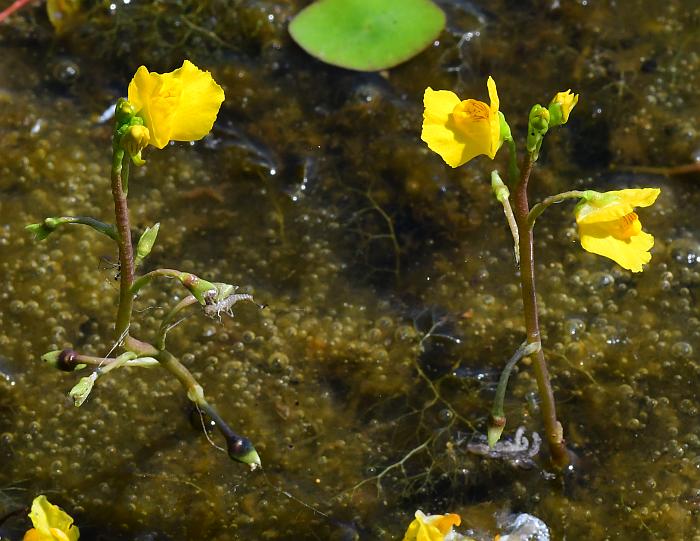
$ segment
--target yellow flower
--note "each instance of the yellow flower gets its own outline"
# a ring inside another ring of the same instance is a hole
[[[434,515],[426,516],[422,511],[418,510],[415,514],[415,518],[409,526],[402,541],[444,541],[447,535],[451,534],[450,539],[462,539],[464,537],[452,531],[452,526],[461,524],[461,520],[458,514]]]
[[[584,196],[575,209],[575,213],[581,245],[587,251],[610,258],[624,268],[636,272],[642,272],[642,265],[648,263],[651,258],[649,251],[654,246],[654,237],[642,230],[642,226],[633,208],[638,207],[646,207],[652,205],[660,193],[660,189],[652,188],[628,189],[601,193],[589,190],[584,192]]]
[[[446,163],[452,167],[457,167],[483,153],[493,160],[502,143],[499,113],[499,102],[495,81],[489,76],[487,86],[491,105],[472,99],[461,101],[457,95],[450,91],[426,89],[424,96],[424,117],[421,138],[429,148],[441,156]]]
[[[572,94],[570,88],[566,91],[557,93],[550,103],[550,112],[553,105],[559,105],[561,108],[561,118],[556,118],[554,125],[559,125],[567,122],[571,111],[578,102],[579,94]]]
[[[224,99],[224,91],[213,79],[210,73],[201,70],[186,59],[181,67],[166,74],[150,73],[145,66],[139,67],[128,88],[128,100],[133,106],[137,115],[143,118],[145,126],[150,130],[150,144],[160,149],[164,148],[170,140],[181,141],[191,141],[200,139],[209,133],[217,116],[220,106]]]
[[[74,23],[76,16],[80,9],[81,0],[47,0],[46,6],[48,18],[58,34],[60,34]]]
[[[33,500],[31,511],[29,516],[34,526],[35,527],[25,533],[22,541],[77,541],[79,538],[79,531],[77,527],[73,525],[73,520],[70,516],[57,506],[50,503],[43,494]]]

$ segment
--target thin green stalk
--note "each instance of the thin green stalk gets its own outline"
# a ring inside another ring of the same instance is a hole
[[[575,190],[573,190],[550,196],[533,206],[531,210],[529,211],[527,223],[529,228],[532,229],[537,218],[550,206],[568,199],[579,199],[584,196],[584,192]]]
[[[131,292],[131,288],[134,281],[134,261],[127,199],[123,184],[123,176],[128,175],[129,160],[124,151],[115,145],[113,152],[113,158],[111,174],[111,185],[115,208],[115,214],[118,236],[120,271],[120,286],[119,303],[115,328],[118,340],[122,341],[128,334],[133,305],[133,296]]]
[[[156,347],[160,350],[164,350],[167,334],[178,322],[173,322],[176,316],[184,309],[198,302],[193,295],[189,295],[184,298],[167,313],[161,322],[156,340]]]
[[[132,295],[137,295],[138,291],[152,281],[155,277],[161,277],[181,279],[183,272],[173,269],[164,268],[162,269],[156,269],[145,274],[136,279],[132,285],[131,289]]]
[[[534,253],[533,232],[529,225],[528,183],[534,162],[533,154],[528,154],[525,159],[518,184],[515,191],[515,206],[514,210],[520,231],[521,281],[521,286],[527,335],[527,343],[541,343],[535,284],[534,266]],[[562,468],[568,464],[569,458],[563,439],[563,428],[557,419],[555,401],[547,366],[541,347],[535,355],[534,369],[540,398],[543,419],[547,439],[553,463]]]
[[[509,161],[508,165],[509,181],[511,186],[515,186],[518,182],[520,178],[520,171],[517,162],[517,150],[515,141],[511,138],[506,141],[509,151]]]

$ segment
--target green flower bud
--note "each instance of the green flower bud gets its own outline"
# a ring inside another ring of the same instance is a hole
[[[156,223],[153,227],[147,227],[139,239],[136,250],[135,265],[138,266],[150,253],[158,235],[160,224]]]
[[[69,393],[69,396],[74,400],[74,404],[76,407],[80,407],[88,397],[98,376],[96,372],[94,372],[88,376],[81,378],[77,384],[73,387]]]
[[[549,128],[550,115],[548,110],[537,103],[532,108],[529,115],[527,142],[527,151],[533,156],[533,160],[537,160],[542,141]]]
[[[36,241],[41,241],[47,238],[54,230],[49,228],[42,223],[35,224],[29,224],[24,228],[31,233]]]
[[[64,350],[56,350],[48,352],[41,356],[41,360],[45,362],[50,366],[59,370],[69,372],[79,370],[85,367],[87,365],[79,363],[76,359],[77,353],[73,350],[68,349]]]
[[[234,435],[230,435],[226,440],[228,453],[231,458],[237,461],[248,465],[252,471],[260,467],[261,467],[261,460],[251,441],[247,438]]]
[[[500,176],[497,171],[493,171],[491,176],[492,180],[492,190],[498,201],[502,203],[507,200],[510,195],[509,189],[502,180]]]
[[[217,287],[212,283],[200,278],[193,274],[187,273],[181,273],[179,278],[182,284],[188,289],[201,305],[205,305],[211,297],[217,294]]]
[[[115,110],[115,118],[117,129],[123,125],[129,123],[136,113],[135,109],[131,103],[124,98],[119,98],[116,105]]]
[[[550,117],[548,109],[545,108],[538,104],[536,104],[531,110],[529,116],[529,126],[534,130],[542,135],[544,135],[548,129]]]
[[[491,416],[489,420],[489,424],[487,430],[487,439],[489,447],[493,448],[500,439],[505,427],[506,423],[506,418],[501,416],[495,417]]]

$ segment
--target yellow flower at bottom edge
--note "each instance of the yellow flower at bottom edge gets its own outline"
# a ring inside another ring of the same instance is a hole
[[[128,99],[150,132],[150,144],[160,149],[164,148],[170,140],[181,141],[192,141],[200,139],[209,133],[217,116],[220,106],[224,99],[224,91],[214,80],[209,72],[203,71],[186,59],[180,68],[168,73],[160,74],[151,72],[144,66],[139,67],[128,87]]]
[[[634,209],[638,207],[646,207],[652,205],[660,193],[660,189],[652,188],[628,189],[601,193],[588,190],[575,209],[575,213],[581,245],[587,251],[612,259],[622,267],[633,272],[642,272],[642,266],[650,261],[651,257],[649,250],[654,246],[654,237],[642,230],[642,226]]]
[[[57,506],[50,503],[43,494],[33,500],[31,511],[29,516],[34,526],[35,527],[25,533],[22,541],[77,541],[79,538],[79,529],[73,525],[73,520],[70,516]]]
[[[490,105],[480,101],[472,99],[461,101],[457,95],[450,91],[442,90],[435,91],[431,88],[426,89],[424,95],[424,118],[422,128],[421,139],[426,142],[429,148],[441,156],[446,163],[452,167],[457,167],[483,153],[493,160],[502,143],[499,113],[499,101],[496,85],[493,79],[489,76],[487,84],[490,101]]]
[[[425,515],[422,511],[418,510],[415,514],[415,518],[409,526],[402,541],[444,541],[447,539],[452,539],[457,540],[466,538],[452,531],[452,527],[461,523],[461,519],[458,514],[435,515]]]

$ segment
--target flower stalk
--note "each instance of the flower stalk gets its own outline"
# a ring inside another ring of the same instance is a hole
[[[120,285],[118,307],[115,329],[118,342],[123,342],[127,336],[133,307],[133,296],[131,289],[134,279],[134,258],[127,199],[123,184],[123,177],[128,176],[129,162],[116,140],[114,144],[111,177],[111,186],[114,203],[118,239],[120,272],[119,271]]]
[[[514,194],[514,211],[520,232],[520,243],[519,247],[521,267],[520,279],[528,344],[539,344],[541,340],[534,271],[534,250],[533,231],[529,224],[528,183],[535,159],[534,152],[526,155],[521,171],[521,175]],[[564,442],[562,426],[557,418],[555,401],[547,364],[541,346],[535,354],[533,365],[541,403],[543,422],[552,460],[555,465],[562,468],[568,464],[569,458]]]

